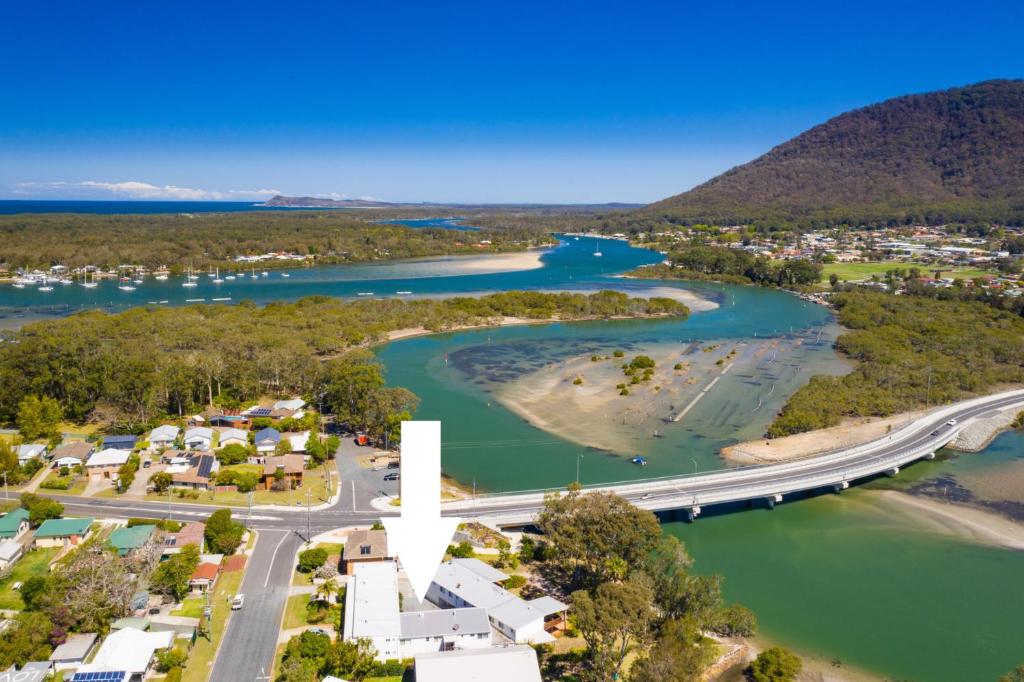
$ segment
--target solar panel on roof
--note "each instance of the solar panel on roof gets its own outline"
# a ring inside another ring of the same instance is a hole
[[[198,475],[204,477],[209,477],[211,473],[213,464],[213,457],[204,456],[199,458],[198,467]]]
[[[259,408],[255,408],[249,412],[249,416],[270,416],[273,411],[269,408],[261,407]]]

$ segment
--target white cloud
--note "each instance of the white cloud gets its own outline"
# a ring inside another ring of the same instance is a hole
[[[157,185],[139,181],[107,182],[90,180],[78,182],[57,181],[51,182],[20,182],[15,184],[13,193],[23,196],[100,197],[148,200],[230,200],[265,199],[282,192],[275,189],[258,189],[220,190],[189,188],[172,185]]]

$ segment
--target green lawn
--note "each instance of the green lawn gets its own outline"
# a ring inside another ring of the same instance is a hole
[[[834,273],[839,277],[840,281],[852,281],[868,279],[874,274],[883,279],[887,270],[900,269],[908,270],[914,266],[921,271],[922,275],[933,276],[936,269],[941,269],[943,277],[953,276],[968,279],[994,273],[976,268],[940,266],[918,263],[889,262],[881,262],[830,263],[823,265],[823,282],[827,285],[830,275]]]
[[[27,552],[12,568],[10,573],[0,582],[0,609],[8,609],[19,610],[25,607],[18,592],[12,589],[12,585],[17,582],[25,582],[29,577],[45,575],[49,572],[48,565],[59,551],[59,548],[42,548]]]
[[[230,608],[230,600],[239,590],[245,571],[222,572],[217,582],[215,593],[211,598],[212,616],[210,626],[211,639],[198,637],[192,649],[182,676],[182,682],[207,682],[210,675],[217,648],[223,637]]]
[[[279,505],[296,506],[305,505],[307,501],[307,490],[312,493],[309,500],[311,505],[318,505],[330,499],[331,495],[327,488],[322,467],[311,470],[305,470],[303,478],[303,485],[294,490],[280,491],[256,490],[253,495],[253,505]],[[226,492],[198,491],[198,497],[194,499],[187,495],[181,498],[172,493],[172,501],[180,501],[188,503],[245,507],[248,503],[248,494],[239,492]],[[146,496],[147,500],[167,502],[167,495],[151,493]],[[250,467],[259,470],[259,465],[234,465],[230,468]],[[335,474],[332,478],[333,487],[336,491],[338,484],[338,478]]]
[[[302,627],[309,624],[306,619],[307,607],[310,601],[311,595],[307,594],[291,595],[287,601],[282,628],[284,630]]]
[[[202,616],[206,601],[204,597],[191,597],[185,599],[180,607],[176,610],[172,611],[171,615],[178,616],[198,618]]]

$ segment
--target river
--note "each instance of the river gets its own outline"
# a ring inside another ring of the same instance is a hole
[[[423,401],[417,418],[443,420],[445,473],[481,490],[512,490],[565,485],[576,478],[593,483],[708,470],[726,466],[716,454],[720,446],[759,435],[789,394],[813,373],[845,371],[831,344],[839,330],[828,311],[783,292],[739,286],[615,279],[615,274],[661,258],[618,241],[565,238],[532,269],[466,274],[456,259],[303,269],[216,285],[201,277],[198,287],[186,293],[178,281],[148,282],[133,292],[121,292],[110,281],[91,291],[75,285],[52,291],[54,314],[97,307],[116,310],[166,299],[171,306],[191,298],[272,301],[317,294],[348,297],[372,291],[376,296],[411,290],[416,297],[515,289],[598,289],[606,286],[640,294],[674,286],[717,302],[717,308],[680,320],[615,321],[504,327],[406,339],[379,348],[390,382],[413,389]],[[1024,553],[988,547],[935,532],[881,504],[870,484],[843,493],[789,501],[773,510],[707,510],[695,524],[665,522],[664,529],[683,538],[696,560],[696,570],[724,574],[726,595],[755,609],[767,639],[887,678],[946,681],[992,680],[1024,659],[1024,588]],[[602,359],[589,369],[589,356],[607,357],[616,350],[682,362],[693,369],[668,375],[669,385],[643,388],[627,397],[599,393],[583,434],[572,411],[532,401],[547,379],[566,391],[566,380],[578,372],[590,387],[615,361]],[[1006,433],[985,452],[914,465],[901,474],[910,483],[951,479],[983,500],[1020,503],[1024,477],[1024,436]],[[0,286],[0,305],[16,320],[39,314],[43,293]],[[713,381],[713,387],[677,422],[668,419]],[[636,453],[647,457],[646,468],[629,463]],[[548,416],[543,429],[530,422]]]

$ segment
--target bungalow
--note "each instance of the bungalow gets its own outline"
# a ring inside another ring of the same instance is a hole
[[[89,536],[93,519],[64,518],[66,519],[49,519],[43,522],[34,534],[34,547],[60,547],[79,544]]]
[[[111,533],[109,539],[110,544],[115,548],[119,556],[123,557],[128,555],[142,547],[149,541],[156,529],[155,525],[146,524],[129,527],[118,528]]]
[[[45,457],[47,453],[47,447],[43,444],[22,444],[17,447],[17,455],[19,464],[23,464],[32,459],[37,458],[41,459]]]
[[[381,562],[394,558],[389,555],[386,530],[357,530],[349,533],[346,541],[342,558],[344,563],[344,570],[347,575],[354,575],[357,564]]]
[[[551,632],[562,627],[567,606],[550,597],[543,597],[528,601],[522,599],[496,584],[509,576],[476,559],[454,559],[441,564],[427,592],[426,599],[442,608],[463,608],[478,607],[486,609],[492,625],[513,642],[539,644],[554,641]]]
[[[108,449],[114,449],[130,451],[134,449],[137,441],[137,437],[133,435],[109,435],[103,437],[103,448]]]
[[[210,416],[207,421],[209,426],[214,427],[227,427],[232,428],[247,429],[250,424],[249,417],[239,414],[225,414],[227,413]]]
[[[17,508],[0,517],[0,539],[5,539],[16,540],[26,533],[29,529],[29,520],[30,516],[28,511],[22,508]]]
[[[266,490],[270,490],[275,482],[280,479],[288,481],[292,488],[301,485],[305,466],[305,456],[296,454],[287,454],[289,455],[266,457],[261,482]]]
[[[201,551],[203,547],[205,528],[205,524],[198,521],[194,521],[186,524],[176,533],[170,533],[164,536],[164,554],[167,555],[179,553],[184,546],[190,544],[196,545]]]
[[[195,427],[189,429],[185,432],[184,441],[185,447],[190,450],[210,450],[212,445],[213,437],[213,432],[211,428],[207,427]]]
[[[80,633],[68,635],[64,643],[55,648],[49,658],[55,671],[65,670],[71,668],[77,668],[84,663],[96,644],[98,637],[96,633]]]
[[[196,568],[191,577],[189,583],[190,588],[192,591],[204,593],[212,589],[220,572],[220,565],[215,563],[200,563]]]
[[[91,662],[78,668],[73,680],[100,679],[119,679],[88,677],[88,673],[123,671],[127,674],[120,679],[134,682],[145,678],[150,668],[156,651],[173,646],[175,634],[171,631],[155,632],[146,632],[132,628],[125,628],[110,634],[102,644]]]
[[[90,443],[83,441],[71,441],[62,444],[53,450],[51,454],[53,467],[70,467],[78,465],[83,465],[88,458],[92,455],[95,450],[94,446]]]
[[[273,410],[289,410],[294,413],[302,409],[307,404],[302,398],[293,398],[291,399],[276,401],[273,405]]]
[[[20,559],[23,553],[23,546],[18,542],[8,539],[0,541],[0,572],[5,571]]]
[[[281,440],[281,434],[275,429],[271,427],[267,427],[256,433],[254,439],[255,446],[258,453],[273,454],[276,450],[277,445]]]
[[[207,489],[211,487],[213,475],[219,470],[220,465],[215,456],[209,453],[195,454],[188,461],[187,467],[183,470],[172,473],[172,485],[197,489]]]
[[[302,432],[289,432],[282,434],[282,437],[288,440],[292,452],[306,452],[307,444],[310,437],[310,431],[307,430]]]
[[[243,446],[249,446],[248,433],[242,429],[236,428],[225,428],[220,431],[218,446],[220,448],[235,444]]]
[[[149,449],[154,452],[173,447],[181,430],[178,426],[170,425],[162,425],[153,429],[149,435]]]
[[[90,456],[86,462],[85,467],[91,480],[117,479],[120,467],[126,463],[131,455],[129,450],[105,449]]]

